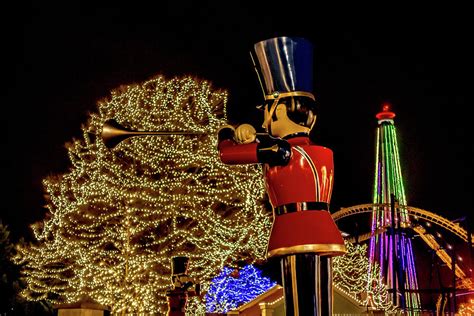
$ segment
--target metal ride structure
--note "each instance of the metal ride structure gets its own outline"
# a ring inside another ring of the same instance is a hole
[[[371,226],[372,235],[370,239],[369,252],[369,269],[377,262],[380,266],[382,275],[388,288],[392,293],[391,302],[405,311],[418,311],[420,307],[420,298],[417,292],[418,284],[415,262],[411,241],[406,234],[405,230],[410,224],[410,219],[403,209],[399,212],[394,212],[394,206],[372,213]],[[401,167],[396,130],[394,123],[395,113],[391,111],[390,104],[386,103],[382,105],[382,111],[376,114],[377,120],[375,158],[375,175],[373,191],[373,203],[382,204],[391,204],[398,203],[402,205],[407,205],[406,197]],[[396,293],[399,288],[406,289],[403,293]],[[376,285],[368,284],[368,289]],[[367,273],[374,273],[374,270]]]
[[[369,263],[368,276],[380,273],[389,292],[392,304],[409,314],[415,314],[423,310],[420,298],[421,291],[419,287],[414,253],[412,243],[412,236],[419,236],[441,260],[446,265],[452,269],[454,282],[452,289],[472,289],[472,281],[456,263],[455,257],[449,254],[425,228],[420,224],[423,220],[430,225],[434,224],[457,236],[463,240],[472,243],[472,238],[468,238],[468,233],[458,225],[442,217],[427,211],[408,206],[402,174],[401,162],[397,140],[397,134],[394,122],[395,113],[391,109],[390,104],[384,103],[380,112],[376,114],[377,121],[375,149],[375,174],[372,203],[342,209],[332,215],[335,221],[348,216],[365,213],[370,213],[371,217],[370,233],[354,238],[359,242],[367,240],[369,245],[368,255]],[[449,293],[445,293],[442,297],[438,299],[437,310],[442,311]],[[368,294],[376,285],[368,281],[367,288]],[[450,311],[455,310],[455,295],[451,295],[454,303],[450,304]],[[378,264],[380,271],[375,268]],[[367,280],[376,280],[372,277]]]
[[[469,233],[460,225],[432,212],[411,206],[392,204],[363,204],[345,208],[342,208],[331,215],[336,223],[343,218],[364,214],[383,214],[387,212],[398,214],[402,214],[410,218],[410,224],[405,226],[404,228],[411,231],[420,237],[423,241],[453,273],[453,279],[455,282],[449,291],[454,294],[463,294],[472,292],[474,285],[471,272],[462,268],[459,262],[456,262],[456,256],[442,245],[437,240],[435,236],[424,227],[422,223],[425,222],[427,227],[433,225],[443,229],[455,236],[461,241],[468,244],[469,249],[472,249],[472,245],[474,241],[474,235]],[[456,295],[444,296],[441,289],[437,302],[437,314],[443,314],[446,307],[446,298],[451,298],[452,305],[455,305]],[[375,232],[371,232],[357,236],[357,242],[363,242],[368,240],[387,231],[391,227],[386,227]],[[400,291],[406,290],[401,287]],[[423,292],[422,288],[417,291]],[[451,310],[456,307],[450,307]]]

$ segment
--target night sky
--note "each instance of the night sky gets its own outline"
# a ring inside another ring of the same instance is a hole
[[[42,179],[48,175],[66,172],[70,166],[64,143],[81,136],[80,128],[99,101],[120,85],[141,82],[159,74],[169,77],[191,75],[211,81],[214,87],[229,91],[228,115],[234,123],[260,123],[260,115],[254,108],[261,100],[261,93],[248,53],[255,42],[276,36],[299,36],[311,40],[315,46],[314,65],[314,91],[321,107],[313,134],[315,142],[333,149],[335,156],[335,184],[331,206],[332,210],[370,202],[374,171],[375,116],[383,102],[390,102],[397,115],[395,121],[398,131],[403,172],[409,205],[428,210],[451,219],[458,219],[473,212],[473,142],[471,137],[472,81],[471,53],[468,48],[472,39],[466,8],[453,6],[405,7],[395,5],[384,7],[345,7],[342,3],[332,8],[317,6],[309,8],[293,0],[284,7],[262,3],[257,6],[253,2],[156,1],[153,6],[137,1],[98,4],[76,1],[65,1],[61,4],[25,1],[3,9],[3,16],[13,22],[2,22],[4,78],[7,82],[7,100],[2,103],[2,156],[3,191],[1,218],[10,228],[14,237],[27,236],[28,225],[45,217]]]

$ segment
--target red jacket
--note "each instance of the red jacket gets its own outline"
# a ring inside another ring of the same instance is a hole
[[[343,254],[345,250],[343,239],[329,212],[329,206],[334,179],[333,156],[331,149],[313,144],[307,135],[287,138],[287,158],[279,162],[262,154],[272,153],[276,155],[285,155],[284,150],[277,150],[274,144],[261,144],[257,143],[245,144],[238,144],[230,139],[224,139],[219,142],[220,161],[229,164],[264,163],[264,173],[266,189],[274,211],[274,221],[267,249],[268,257],[300,253],[314,253],[331,256]],[[281,138],[277,142],[282,143]]]

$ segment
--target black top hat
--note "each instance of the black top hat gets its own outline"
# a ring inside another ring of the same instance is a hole
[[[187,272],[189,260],[189,258],[184,256],[178,256],[172,258],[172,275],[186,274]]]
[[[254,59],[255,66],[265,95],[270,95],[276,93],[299,91],[312,93],[313,87],[313,44],[304,38],[282,37],[276,37],[255,43],[253,53],[257,60]]]

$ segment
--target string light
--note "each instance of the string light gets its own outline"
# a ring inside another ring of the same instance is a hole
[[[265,209],[262,171],[259,165],[226,165],[220,162],[217,150],[217,129],[227,123],[226,112],[227,92],[213,90],[210,83],[190,77],[166,79],[160,75],[141,84],[125,86],[111,92],[111,97],[98,103],[97,110],[83,127],[83,138],[74,140],[67,145],[71,168],[64,174],[50,176],[44,180],[48,211],[44,220],[32,226],[36,242],[24,248],[19,248],[16,262],[24,266],[23,272],[28,286],[23,295],[30,300],[47,300],[53,303],[74,302],[86,295],[104,305],[110,306],[112,313],[165,313],[167,308],[165,294],[171,283],[170,257],[184,255],[190,258],[189,275],[206,288],[224,265],[244,259],[255,260],[263,259],[271,225],[271,213]],[[112,151],[106,148],[99,135],[105,121],[111,118],[132,130],[179,130],[205,133],[197,136],[147,136],[133,137],[121,143]],[[194,299],[193,306],[200,306]]]
[[[376,262],[383,277],[383,281],[390,288],[395,290],[398,286],[410,290],[405,292],[405,306],[409,314],[419,310],[421,305],[419,294],[415,292],[418,288],[418,283],[411,239],[406,236],[402,231],[411,225],[407,209],[397,207],[397,212],[392,213],[390,206],[372,214],[372,225],[371,230],[373,234],[370,240],[369,256],[371,263],[367,273],[376,275],[380,273],[372,268]],[[373,189],[373,203],[391,205],[392,194],[397,201],[399,205],[408,205],[402,176],[396,129],[394,123],[395,114],[384,107],[382,112],[377,113],[378,124],[376,132],[376,150],[375,177]],[[387,231],[377,232],[384,228],[391,227],[392,223],[398,228],[401,233],[391,234]],[[396,273],[398,264],[403,273],[403,278]],[[372,285],[368,284],[368,292]]]
[[[380,267],[377,263],[373,264],[369,261],[367,254],[367,244],[355,244],[345,241],[347,252],[344,256],[333,257],[333,283],[335,287],[342,292],[355,300],[362,306],[367,306],[377,310],[388,312],[393,312],[396,308],[392,303],[390,299],[387,287],[382,281],[383,279],[380,271]],[[367,274],[370,265],[374,273]],[[370,284],[369,288],[366,284]]]
[[[276,285],[276,282],[271,281],[270,279],[261,275],[261,271],[252,265],[248,265],[239,270],[239,276],[233,276],[234,269],[229,267],[224,267],[221,273],[213,279],[206,296],[206,304],[208,312],[226,313],[226,312],[248,302]]]
[[[458,315],[463,316],[470,316],[474,315],[474,299],[470,299],[469,302],[460,304],[458,312]]]

